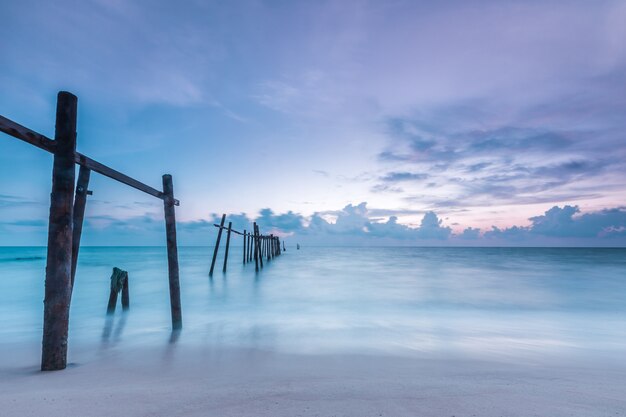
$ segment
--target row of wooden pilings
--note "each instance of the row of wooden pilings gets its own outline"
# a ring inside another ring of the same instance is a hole
[[[253,223],[252,232],[245,230],[239,231],[232,229],[232,222],[229,222],[227,228],[225,226],[226,215],[223,214],[219,225],[215,224],[213,225],[218,228],[218,232],[210,269],[209,276],[213,275],[215,265],[219,249],[223,230],[227,231],[224,259],[222,271],[225,273],[227,268],[231,235],[233,233],[243,237],[242,253],[243,263],[244,264],[254,261],[255,265],[255,272],[264,267],[263,258],[268,262],[287,250],[286,249],[283,241],[281,250],[281,241],[279,237],[272,234],[266,235],[261,234],[258,226],[256,222]]]

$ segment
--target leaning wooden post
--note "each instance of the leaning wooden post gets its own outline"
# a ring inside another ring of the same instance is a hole
[[[41,370],[56,370],[65,369],[67,362],[67,344],[71,295],[71,286],[73,222],[73,200],[75,177],[75,165],[74,158],[76,146],[77,97],[67,92],[59,92],[57,100],[54,160],[53,166],[51,200],[49,218],[47,257],[45,285],[44,312]]]
[[[259,271],[258,252],[258,232],[256,223],[254,223],[253,226],[253,230],[254,236],[253,240],[254,246],[253,251],[254,251],[255,271]]]
[[[242,248],[243,258],[243,264],[247,263],[246,262],[247,253],[246,252],[247,248],[246,243],[246,239],[247,233],[245,229],[244,228],[243,235],[243,244]]]
[[[91,170],[81,165],[80,168],[75,192],[73,212],[73,228],[72,251],[71,285],[73,289],[75,278],[77,262],[80,245],[85,208],[86,207],[87,195],[90,194],[88,188]]]
[[[176,230],[175,213],[175,202],[173,188],[172,176],[168,174],[162,176],[163,182],[163,193],[165,194],[164,205],[166,229],[168,262],[169,284],[172,324],[173,329],[177,330],[182,328],[182,314],[180,296],[179,269],[178,260]]]
[[[222,232],[224,225],[226,215],[224,213],[221,219],[221,220],[217,238],[214,250],[214,252],[210,269],[209,274],[209,276],[212,276],[214,269],[214,267],[219,248]]]
[[[271,245],[270,245],[272,238],[271,234],[270,236],[267,236],[266,241],[266,250],[267,260],[270,261],[271,259]]]
[[[223,272],[225,273],[227,268],[227,264],[229,251],[230,238],[231,236],[232,222],[229,222],[228,226],[227,235],[226,245],[224,261],[223,268]]]

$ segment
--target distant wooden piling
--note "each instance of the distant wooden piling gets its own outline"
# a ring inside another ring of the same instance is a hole
[[[76,142],[77,97],[67,92],[59,92],[57,99],[54,159],[53,165],[51,198],[49,218],[47,256],[45,287],[43,332],[41,370],[56,370],[65,369],[67,362],[67,344],[71,295],[71,282],[73,239],[73,203],[75,176],[74,158]]]
[[[253,251],[254,249],[255,272],[259,270],[259,258],[258,254],[259,250],[258,246],[258,229],[256,224],[255,222],[253,226],[254,240],[254,246]]]
[[[284,239],[282,243],[283,247],[283,252],[286,252],[286,249]]]
[[[164,203],[164,209],[166,228],[169,286],[172,325],[173,329],[177,330],[182,328],[182,312],[180,296],[179,270],[177,246],[177,239],[175,215],[175,203],[172,176],[168,174],[162,176],[163,184],[163,193],[165,194]]]
[[[214,252],[210,269],[209,274],[209,276],[212,276],[213,274],[215,264],[219,248],[219,246],[223,229],[226,216],[226,214],[223,214],[218,231],[218,235],[216,241]]]
[[[73,289],[74,284],[79,251],[87,197],[90,193],[88,190],[91,170],[83,166],[80,166],[78,178],[75,192],[73,212],[73,227],[72,250],[71,288]]]
[[[229,222],[227,231],[227,235],[225,253],[223,268],[223,272],[225,273],[227,269],[227,265],[229,250],[232,226],[232,222]]]
[[[251,262],[253,258],[252,250],[253,246],[253,236],[252,236],[254,232],[250,233],[248,233],[248,262]]]
[[[246,262],[247,252],[246,254],[247,244],[247,233],[245,229],[244,228],[243,235],[243,241],[242,250],[243,264],[247,263]]]

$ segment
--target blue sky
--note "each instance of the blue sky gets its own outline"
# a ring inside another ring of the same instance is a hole
[[[626,4],[622,1],[479,1],[475,2],[365,1],[280,1],[184,2],[107,0],[42,2],[44,1],[0,1],[3,24],[0,30],[0,114],[52,137],[56,91],[69,90],[79,97],[78,150],[156,187],[163,173],[172,173],[181,205],[177,212],[182,244],[211,244],[215,232],[208,225],[216,213],[236,213],[231,218],[244,223],[256,218],[269,229],[304,242],[334,242],[338,244],[465,244],[626,245],[626,28]],[[4,135],[0,140],[0,244],[45,244],[52,157]],[[84,240],[85,244],[162,244],[161,202],[94,174]]]

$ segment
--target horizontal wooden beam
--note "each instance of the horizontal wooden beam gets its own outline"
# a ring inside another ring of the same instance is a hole
[[[56,144],[53,140],[46,137],[6,118],[0,115],[0,131],[16,138],[24,141],[46,151],[53,153],[56,146]]]
[[[122,183],[148,194],[163,200],[168,198],[164,193],[94,160],[80,153],[76,152],[74,157],[75,163],[85,167],[93,171]],[[46,137],[0,115],[0,131],[54,154],[56,146],[55,141]],[[179,201],[174,198],[174,204],[178,207]]]
[[[138,181],[124,174],[94,160],[76,151],[75,158],[76,163],[102,175],[106,176],[136,189],[160,199],[164,200],[168,197],[164,193],[156,189]],[[174,199],[174,203],[177,207],[180,202],[176,199]]]
[[[219,224],[213,224],[214,227],[220,228],[224,230],[228,230],[228,227],[217,225]],[[231,228],[231,232],[243,236],[243,233]],[[262,239],[268,238],[271,236],[258,234],[259,238],[264,238]]]

